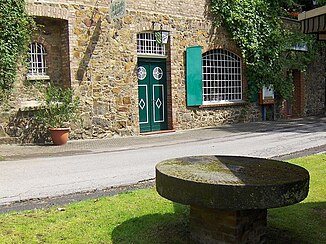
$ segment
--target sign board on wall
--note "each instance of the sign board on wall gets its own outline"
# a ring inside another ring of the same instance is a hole
[[[110,11],[110,15],[111,19],[115,19],[124,17],[126,14],[126,4],[125,0],[112,0],[111,2]]]
[[[274,104],[274,93],[273,86],[269,85],[271,86],[264,86],[261,91],[260,94],[260,104]]]
[[[306,52],[308,51],[308,47],[306,43],[298,43],[294,45],[291,49],[291,50],[298,51]]]

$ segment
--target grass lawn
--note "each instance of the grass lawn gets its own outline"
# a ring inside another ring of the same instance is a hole
[[[146,189],[121,194],[111,197],[89,200],[62,206],[63,209],[54,208],[48,209],[5,214],[0,214],[0,243],[105,243],[188,243],[188,216],[189,212],[188,207],[170,202],[159,196],[154,189]],[[311,179],[309,196],[302,203],[282,208],[269,210],[269,228],[268,233],[269,243],[326,243],[326,154],[322,154],[290,161],[304,167],[310,172]]]
[[[291,160],[290,162],[306,168],[310,174],[310,188],[308,196],[303,202],[291,206],[269,210],[268,215],[268,222],[269,226],[288,231],[294,240],[293,243],[312,243],[317,244],[326,243],[326,154],[322,154]]]

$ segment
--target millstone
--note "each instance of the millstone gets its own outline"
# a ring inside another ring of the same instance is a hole
[[[309,189],[309,175],[308,171],[301,167],[281,161],[267,159],[233,156],[196,156],[179,158],[164,161],[156,165],[156,187],[159,194],[166,198],[179,203],[207,208],[239,210],[274,208],[293,204],[301,201],[307,196]]]

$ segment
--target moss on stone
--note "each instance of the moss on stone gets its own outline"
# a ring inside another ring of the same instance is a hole
[[[164,161],[157,165],[158,169],[168,175],[187,180],[191,180],[206,183],[210,183],[214,184],[219,183],[242,185],[251,184],[255,185],[266,184],[279,184],[299,180],[307,176],[307,172],[299,166],[292,165],[288,163],[274,160],[244,157],[208,156],[199,156],[195,157],[187,157]]]
[[[301,201],[307,196],[309,189],[309,173],[303,168],[287,163],[274,160],[245,157],[227,156],[196,156],[173,159],[161,162],[156,167],[156,187],[160,195],[176,202],[209,208],[228,209],[238,210],[242,209],[258,209],[271,208],[294,204]]]

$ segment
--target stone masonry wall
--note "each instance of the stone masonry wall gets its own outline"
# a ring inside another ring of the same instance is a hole
[[[171,62],[167,64],[170,75],[168,79],[170,115],[169,129],[184,129],[210,126],[241,121],[251,121],[259,119],[259,111],[256,106],[248,105],[242,105],[226,107],[210,107],[190,108],[186,107],[185,72],[185,51],[187,46],[202,45],[204,52],[216,48],[225,48],[240,55],[240,51],[231,40],[223,28],[216,29],[212,27],[212,23],[207,11],[207,1],[177,1],[147,0],[137,1],[127,0],[127,13],[124,18],[112,20],[109,16],[109,1],[91,0],[72,1],[28,0],[28,10],[32,15],[52,18],[61,23],[68,23],[61,26],[60,33],[62,41],[57,47],[61,49],[61,59],[62,68],[50,75],[51,79],[58,80],[60,76],[65,78],[60,81],[76,90],[75,94],[81,98],[81,115],[83,123],[81,128],[73,128],[73,138],[98,138],[139,134],[138,104],[137,55],[137,33],[145,31],[153,31],[153,26],[170,32],[169,50],[170,56],[166,59]],[[44,19],[45,25],[49,25],[50,19]],[[48,32],[56,32],[53,28]],[[69,46],[65,44],[69,38]],[[26,90],[25,86],[24,94],[29,94]],[[22,132],[14,135],[21,136]]]
[[[298,87],[302,89],[300,93],[294,94],[294,100],[299,100],[303,107],[303,114],[300,113],[300,115],[307,116],[324,115],[326,103],[325,104],[326,86],[325,81],[326,73],[326,69],[325,65],[326,61],[326,49],[324,48],[321,52],[317,54],[315,60],[308,66],[307,70],[303,71],[298,78],[303,85]],[[285,27],[293,30],[300,31],[301,26],[299,21],[285,18],[283,21]],[[293,111],[294,115],[298,111]]]
[[[61,83],[69,84],[69,78],[67,70],[67,65],[63,65],[63,61],[68,57],[68,50],[64,50],[66,45],[61,44],[68,41],[68,34],[65,29],[67,25],[66,21],[62,20],[57,20],[49,18],[37,17],[35,20],[37,24],[38,28],[32,35],[32,42],[36,42],[40,43],[44,46],[47,53],[46,58],[48,70],[48,74],[50,77],[52,82],[58,83],[63,82]]]
[[[209,8],[210,0],[200,0],[196,1],[190,0],[181,0],[177,1],[173,0],[139,0],[141,1],[127,0],[127,6],[128,10],[145,12],[148,14],[153,13],[153,14],[157,13],[165,15],[169,15],[173,16],[184,17],[193,19],[197,18],[200,19],[204,19],[204,17],[207,17],[208,10]]]
[[[212,126],[227,123],[235,123],[241,121],[256,121],[259,117],[259,110],[254,106],[249,105],[227,106],[220,106],[216,105],[208,106],[201,106],[196,108],[186,107],[186,87],[185,68],[186,66],[184,57],[186,48],[190,46],[196,46],[198,45],[203,47],[203,53],[212,49],[216,49],[220,48],[229,50],[241,56],[240,50],[231,40],[224,28],[214,28],[211,21],[204,19],[195,19],[174,18],[172,23],[176,23],[174,28],[171,28],[171,63],[172,91],[174,128],[179,129],[185,129]],[[246,90],[246,85],[245,76],[243,81],[244,91]]]
[[[317,54],[318,56],[315,61],[309,67],[306,73],[305,80],[305,108],[304,112],[305,116],[318,115],[325,115],[325,108],[326,104],[325,100],[326,84],[325,85],[326,79],[326,66],[325,68],[326,60],[326,49],[323,49],[321,53]]]
[[[13,92],[6,103],[5,103],[0,106],[1,115],[1,130],[6,132],[6,136],[17,138],[19,138],[19,142],[40,142],[40,132],[33,118],[33,114],[43,100],[44,88],[46,84],[49,80],[30,80],[26,79],[27,70],[27,66],[22,61],[19,69],[17,81],[15,82]],[[32,33],[31,42],[41,43],[45,48],[46,53],[47,72],[52,82],[63,84],[67,86],[70,84],[70,77],[68,49],[67,41],[68,42],[67,22],[68,21],[45,17],[36,17],[35,20],[38,28]],[[67,45],[62,45],[65,41]]]
[[[120,19],[110,19],[110,0],[28,0],[28,8],[31,15],[47,17],[53,19],[43,19],[48,32],[59,32],[61,43],[52,50],[57,50],[51,58],[62,64],[56,66],[50,75],[53,80],[60,80],[67,86],[71,85],[75,90],[76,96],[81,97],[81,114],[83,121],[81,128],[75,128],[73,138],[99,138],[139,134],[137,64],[137,33],[162,29],[170,32],[168,47],[169,53],[167,68],[169,74],[168,81],[169,129],[185,129],[212,126],[227,123],[234,123],[242,121],[255,121],[260,119],[259,105],[251,104],[241,104],[229,106],[210,106],[186,107],[185,54],[186,48],[190,46],[203,46],[203,52],[217,48],[224,48],[241,56],[239,48],[232,42],[226,31],[222,28],[214,28],[209,13],[209,0],[192,1],[188,0],[173,1],[169,0],[126,0],[127,11],[126,16]],[[325,114],[325,61],[326,57],[325,52],[319,54],[318,62],[313,63],[308,69],[304,78],[304,115],[314,115]],[[13,110],[17,112],[19,108],[19,101],[38,97],[35,87],[22,85],[25,76],[21,74],[20,79],[17,83],[15,93],[10,99],[6,108],[2,109],[1,128],[8,127],[8,122]],[[244,76],[243,90],[245,95],[248,86]],[[286,25],[291,27],[299,24],[292,21]],[[59,30],[51,22],[61,24]],[[59,41],[55,37],[52,41]],[[61,51],[65,55],[58,55]],[[54,67],[52,62],[49,67]]]
[[[136,74],[137,58],[135,52],[136,48],[135,33],[130,31],[129,26],[131,20],[127,17],[122,20],[111,21],[106,17],[107,8],[94,10],[95,9],[87,7],[76,9],[73,29],[71,31],[72,36],[71,40],[76,44],[71,46],[70,52],[73,58],[71,62],[72,78],[72,86],[77,89],[84,105],[82,116],[84,122],[84,126],[81,137],[110,137],[114,135],[134,135],[138,125],[137,79]]]
[[[72,74],[76,74],[71,84],[78,84],[80,96],[85,102],[85,106],[83,110],[84,128],[81,137],[108,137],[116,135],[133,135],[139,133],[138,124],[137,80],[136,71],[137,66],[136,37],[139,32],[153,30],[152,22],[157,23],[165,30],[170,32],[170,63],[171,76],[170,80],[172,115],[173,120],[169,127],[173,129],[184,129],[215,125],[240,121],[257,120],[259,112],[255,107],[253,116],[249,111],[251,107],[238,106],[230,107],[204,107],[197,109],[187,108],[185,104],[185,65],[184,58],[186,47],[194,45],[202,45],[204,52],[214,48],[224,48],[240,54],[239,49],[231,42],[224,29],[215,30],[212,26],[211,22],[204,18],[189,18],[181,16],[162,14],[148,14],[148,12],[127,10],[127,16],[119,20],[111,20],[103,17],[102,9],[98,8],[95,13],[91,8],[84,7],[75,11],[75,23],[73,31],[76,44],[71,50],[71,54],[74,58],[71,63]]]

